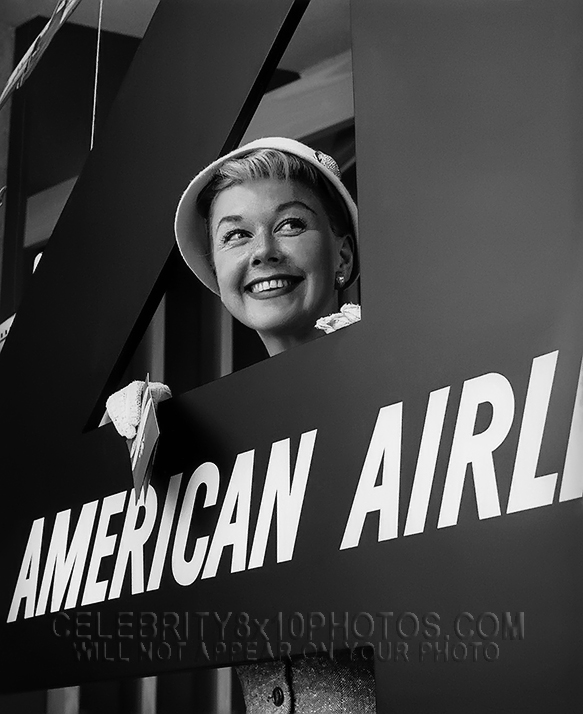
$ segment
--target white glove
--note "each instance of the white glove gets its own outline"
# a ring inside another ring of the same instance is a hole
[[[135,438],[140,420],[142,398],[145,381],[134,381],[122,389],[112,394],[106,401],[106,411],[119,434],[127,439]],[[153,400],[155,405],[172,397],[169,387],[159,382],[149,382]]]

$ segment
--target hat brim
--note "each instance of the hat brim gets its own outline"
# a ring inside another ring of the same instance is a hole
[[[318,160],[318,152],[295,140],[282,137],[270,137],[258,139],[238,148],[214,161],[196,175],[188,185],[178,204],[175,216],[175,234],[178,246],[183,258],[192,271],[205,286],[218,295],[219,289],[212,265],[205,221],[199,213],[196,205],[199,194],[206,186],[223,163],[230,159],[243,156],[256,149],[273,149],[283,151],[299,157],[318,169],[334,187],[344,201],[352,222],[354,241],[354,252],[352,273],[344,288],[347,288],[355,281],[359,274],[358,243],[358,214],[356,205],[350,194],[340,179],[328,168]]]

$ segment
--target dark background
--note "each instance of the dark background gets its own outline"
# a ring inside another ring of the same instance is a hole
[[[211,460],[220,467],[222,494],[237,454],[255,448],[252,529],[271,443],[290,436],[295,449],[302,432],[319,429],[293,561],[276,565],[269,551],[264,568],[231,574],[225,556],[217,577],[181,589],[168,574],[160,591],[100,604],[94,608],[112,614],[121,609],[244,611],[261,618],[280,612],[436,611],[448,622],[459,612],[526,612],[526,639],[503,644],[499,661],[436,665],[376,663],[379,711],[488,712],[578,711],[581,619],[581,505],[577,499],[551,506],[504,515],[532,358],[559,349],[559,360],[537,474],[561,473],[583,346],[580,327],[581,269],[582,10],[576,1],[474,4],[360,0],[353,5],[353,39],[364,318],[360,324],[177,397],[159,409],[163,438],[155,484],[162,494],[169,475]],[[22,306],[0,361],[6,379],[0,424],[7,445],[11,499],[5,499],[1,543],[6,575],[0,605],[7,612],[32,520],[118,491],[129,486],[125,448],[111,427],[81,433],[121,369],[124,351],[133,347],[163,288],[164,266],[172,249],[172,217],[177,194],[197,168],[237,142],[277,58],[264,59],[291,3],[248,3],[227,25],[219,3],[165,0],[141,46],[94,154],[90,157]],[[338,548],[379,407],[404,401],[400,508],[402,534],[428,392],[452,385],[425,533],[377,543],[375,515],[368,518],[360,547],[342,552]],[[517,402],[512,430],[494,456],[503,516],[479,521],[470,472],[467,476],[458,526],[435,528],[463,380],[494,371],[509,378]],[[50,615],[2,626],[4,689],[62,685],[123,674],[99,663],[86,670],[50,633]],[[122,670],[128,676],[146,675],[165,669],[133,662]],[[140,265],[130,286],[121,266]],[[61,320],[49,335],[44,321],[57,313]],[[40,371],[34,357],[42,345],[46,358]],[[158,190],[155,204],[149,198],[153,176]]]

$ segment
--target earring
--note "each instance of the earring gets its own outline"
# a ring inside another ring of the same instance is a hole
[[[340,273],[336,275],[336,284],[338,289],[342,289],[345,283],[346,277],[342,274]]]

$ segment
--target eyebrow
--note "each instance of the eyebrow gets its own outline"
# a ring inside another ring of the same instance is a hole
[[[277,208],[278,212],[280,212],[288,208],[299,205],[305,208],[311,212],[315,215],[317,215],[316,211],[312,209],[312,208],[302,201],[298,200],[294,200],[279,205]]]
[[[317,212],[304,202],[299,200],[294,200],[278,205],[276,209],[278,213],[295,206],[300,206],[310,211],[317,216]],[[224,216],[218,221],[217,228],[226,222],[231,223],[239,223],[243,221],[245,217],[236,214]]]
[[[244,218],[240,215],[228,215],[223,217],[218,221],[217,228],[223,223],[225,222],[236,223],[240,223],[243,219]]]

